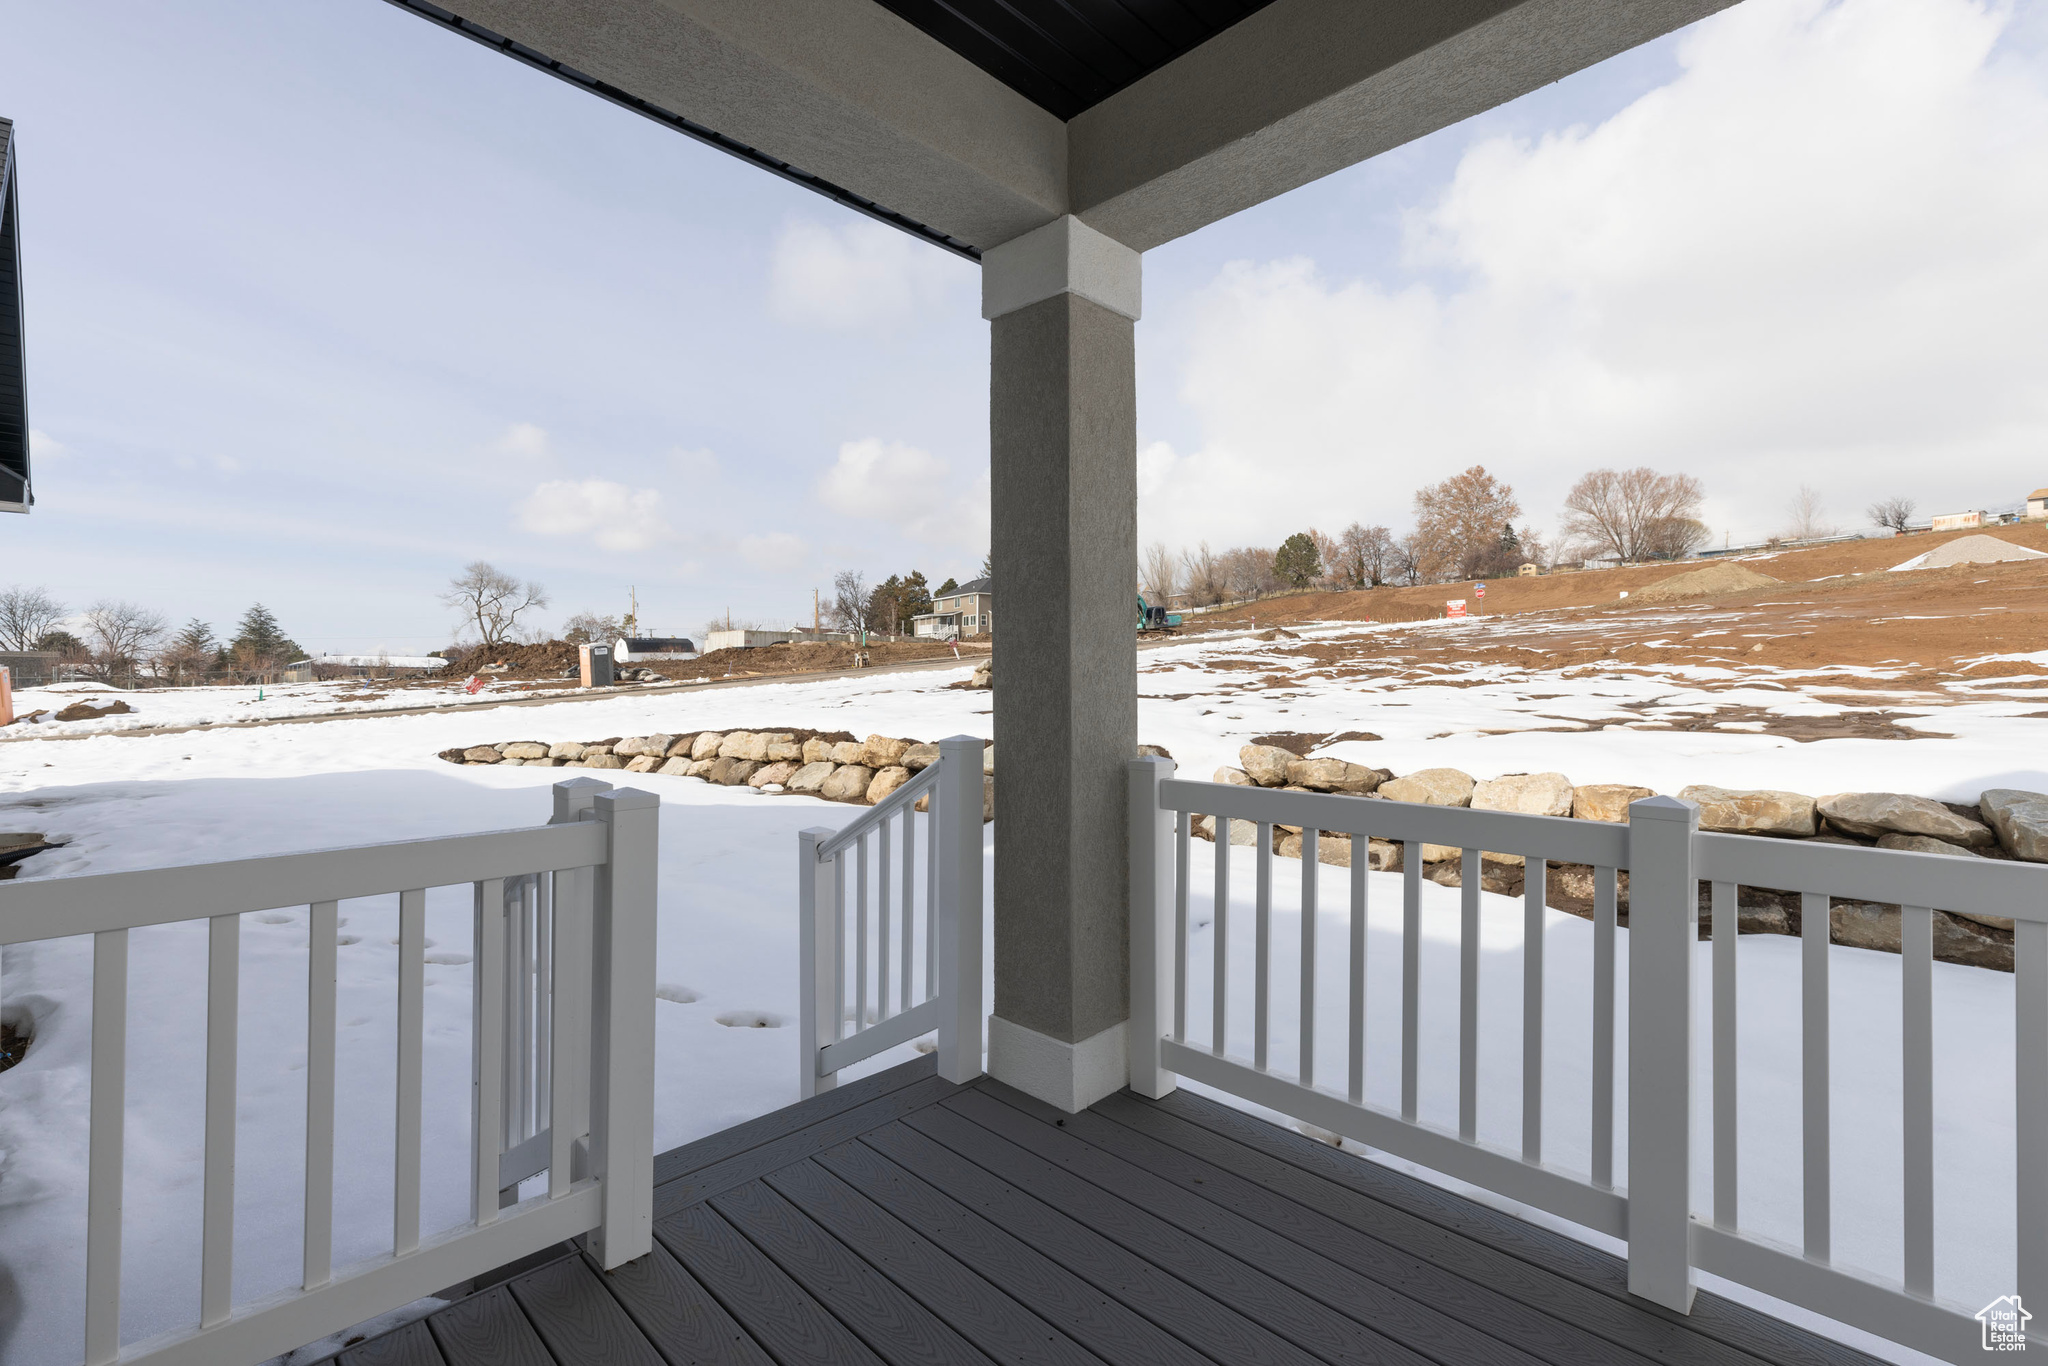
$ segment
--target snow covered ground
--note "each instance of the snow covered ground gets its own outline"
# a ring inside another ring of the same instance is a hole
[[[557,770],[451,766],[432,757],[452,745],[778,724],[920,737],[991,733],[990,693],[947,690],[958,669],[411,716],[368,715],[319,724],[0,744],[0,828],[41,830],[73,842],[26,864],[23,877],[43,878],[539,823]],[[1730,704],[1731,692],[1643,671],[1480,671],[1442,679],[1263,677],[1273,645],[1244,641],[1175,644],[1141,656],[1141,740],[1169,747],[1187,775],[1205,777],[1253,736],[1288,731],[1379,734],[1332,751],[1400,771],[1451,764],[1480,776],[1558,768],[1576,781],[1892,790],[1971,801],[1985,785],[2048,789],[2043,680],[1998,678],[1930,711],[1954,740],[1793,740],[1745,731],[1579,730],[1578,725]],[[662,798],[656,1147],[672,1147],[795,1099],[796,1049],[791,1029],[726,1027],[718,1016],[796,1018],[795,831],[850,820],[857,809],[668,777],[633,777]],[[23,1064],[0,1076],[0,1360],[32,1366],[76,1360],[80,1343],[90,944],[77,938],[6,950],[0,1002],[33,1016],[37,1041]],[[189,1321],[196,1311],[205,930],[183,924],[136,933],[132,951],[124,1333],[130,1340]],[[2012,1289],[2012,979],[2003,974],[1936,964],[1938,1291],[1973,1307]],[[248,916],[243,935],[236,1299],[293,1284],[298,1263],[304,1065],[305,911]],[[1834,949],[1835,1249],[1844,1262],[1899,1274],[1897,959]],[[388,1237],[396,904],[343,906],[337,1263],[371,1253]],[[1788,1242],[1798,1240],[1797,948],[1790,939],[1743,940],[1743,1221]],[[466,890],[429,899],[426,1224],[446,1228],[465,1217],[470,932]],[[1547,1136],[1553,1161],[1582,1171],[1587,1155],[1590,925],[1559,913],[1548,920]],[[1518,1129],[1520,903],[1484,897],[1481,1134],[1512,1146]],[[1456,893],[1425,887],[1423,1115],[1448,1124],[1455,1114]],[[1368,1090],[1383,1101],[1397,1083],[1398,879],[1373,875]],[[1342,1065],[1341,959],[1331,954],[1322,1002],[1326,1083]],[[1768,679],[1741,687],[1743,706],[1813,709],[1836,704]],[[1195,846],[1195,963],[1208,962],[1208,845]],[[1232,989],[1249,1000],[1250,915],[1233,915]],[[1292,958],[1276,952],[1276,1040],[1290,1038]],[[1275,905],[1298,905],[1299,864],[1275,861]],[[1207,1019],[1206,971],[1196,966],[1190,1019]],[[1326,870],[1325,905],[1341,904],[1341,871]],[[1276,915],[1275,944],[1299,942],[1286,912]],[[1249,896],[1251,851],[1231,883]],[[1325,945],[1343,942],[1335,915],[1319,931]]]

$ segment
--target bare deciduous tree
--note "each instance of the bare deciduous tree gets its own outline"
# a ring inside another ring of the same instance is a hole
[[[623,628],[618,619],[591,611],[583,611],[573,615],[564,623],[561,639],[572,644],[598,643],[610,643],[623,636]]]
[[[1413,500],[1418,524],[1413,535],[1417,574],[1433,582],[1459,574],[1468,557],[1498,544],[1504,527],[1522,512],[1511,487],[1497,480],[1482,467],[1476,465],[1437,484],[1417,491]]]
[[[1802,484],[1788,506],[1789,522],[1785,539],[1794,540],[1810,540],[1834,535],[1837,527],[1825,520],[1821,493],[1810,485]]]
[[[11,651],[27,651],[37,649],[37,644],[68,611],[42,587],[17,587],[0,592],[0,645]]]
[[[1179,584],[1179,568],[1176,558],[1163,543],[1154,542],[1144,553],[1140,569],[1140,586],[1150,602],[1158,606],[1169,606]]]
[[[1704,498],[1704,487],[1696,477],[1685,474],[1662,474],[1644,466],[1622,471],[1600,469],[1581,476],[1567,495],[1561,526],[1567,537],[1631,563],[1649,558],[1673,558],[1697,547],[1685,522],[1699,527],[1696,514]]]
[[[870,629],[869,617],[872,592],[862,571],[844,570],[834,575],[834,596],[830,611],[835,624],[847,630],[864,633]]]
[[[1378,525],[1367,527],[1355,522],[1347,527],[1337,542],[1336,560],[1344,587],[1355,588],[1377,586],[1386,581],[1395,546],[1394,538],[1386,527]]]
[[[522,582],[482,560],[469,564],[440,597],[468,623],[476,627],[483,647],[496,648],[513,638],[520,614],[531,609],[545,609],[549,600],[544,587],[536,582]]]
[[[1908,531],[1912,517],[1917,508],[1916,500],[1904,497],[1891,497],[1872,504],[1866,511],[1872,524],[1902,534]],[[4,626],[5,614],[5,598],[0,596],[0,626]]]
[[[1182,557],[1183,581],[1186,593],[1195,606],[1209,606],[1223,602],[1226,590],[1225,577],[1220,559],[1204,541],[1194,550],[1184,551]]]
[[[102,600],[87,610],[82,619],[94,670],[102,678],[110,679],[119,674],[131,674],[165,633],[168,625],[161,614],[133,603]]]

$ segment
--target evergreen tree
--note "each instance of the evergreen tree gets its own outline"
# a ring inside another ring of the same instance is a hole
[[[957,580],[949,576],[934,592],[936,596],[942,596],[955,590],[958,586]]]
[[[1313,538],[1308,533],[1295,533],[1286,539],[1274,554],[1273,565],[1274,573],[1294,587],[1302,589],[1321,576],[1323,572],[1320,553]]]
[[[1504,524],[1500,542],[1500,547],[1504,556],[1519,554],[1521,547],[1514,525],[1510,522]]]
[[[273,672],[304,656],[304,651],[283,632],[275,616],[258,602],[248,610],[238,624],[237,633],[227,644],[227,652],[237,670],[258,674]]]

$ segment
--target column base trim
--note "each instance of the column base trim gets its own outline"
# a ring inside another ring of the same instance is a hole
[[[1066,1043],[992,1014],[988,1021],[988,1075],[1065,1112],[1075,1114],[1125,1087],[1129,1076],[1126,1022],[1121,1022],[1077,1043]]]

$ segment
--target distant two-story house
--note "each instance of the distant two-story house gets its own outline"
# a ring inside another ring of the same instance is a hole
[[[992,634],[993,608],[992,578],[985,577],[960,585],[951,591],[935,596],[932,613],[918,615],[912,619],[913,636],[940,639],[985,636]]]
[[[2048,488],[2040,488],[2027,495],[2025,516],[2026,520],[2048,520]]]

